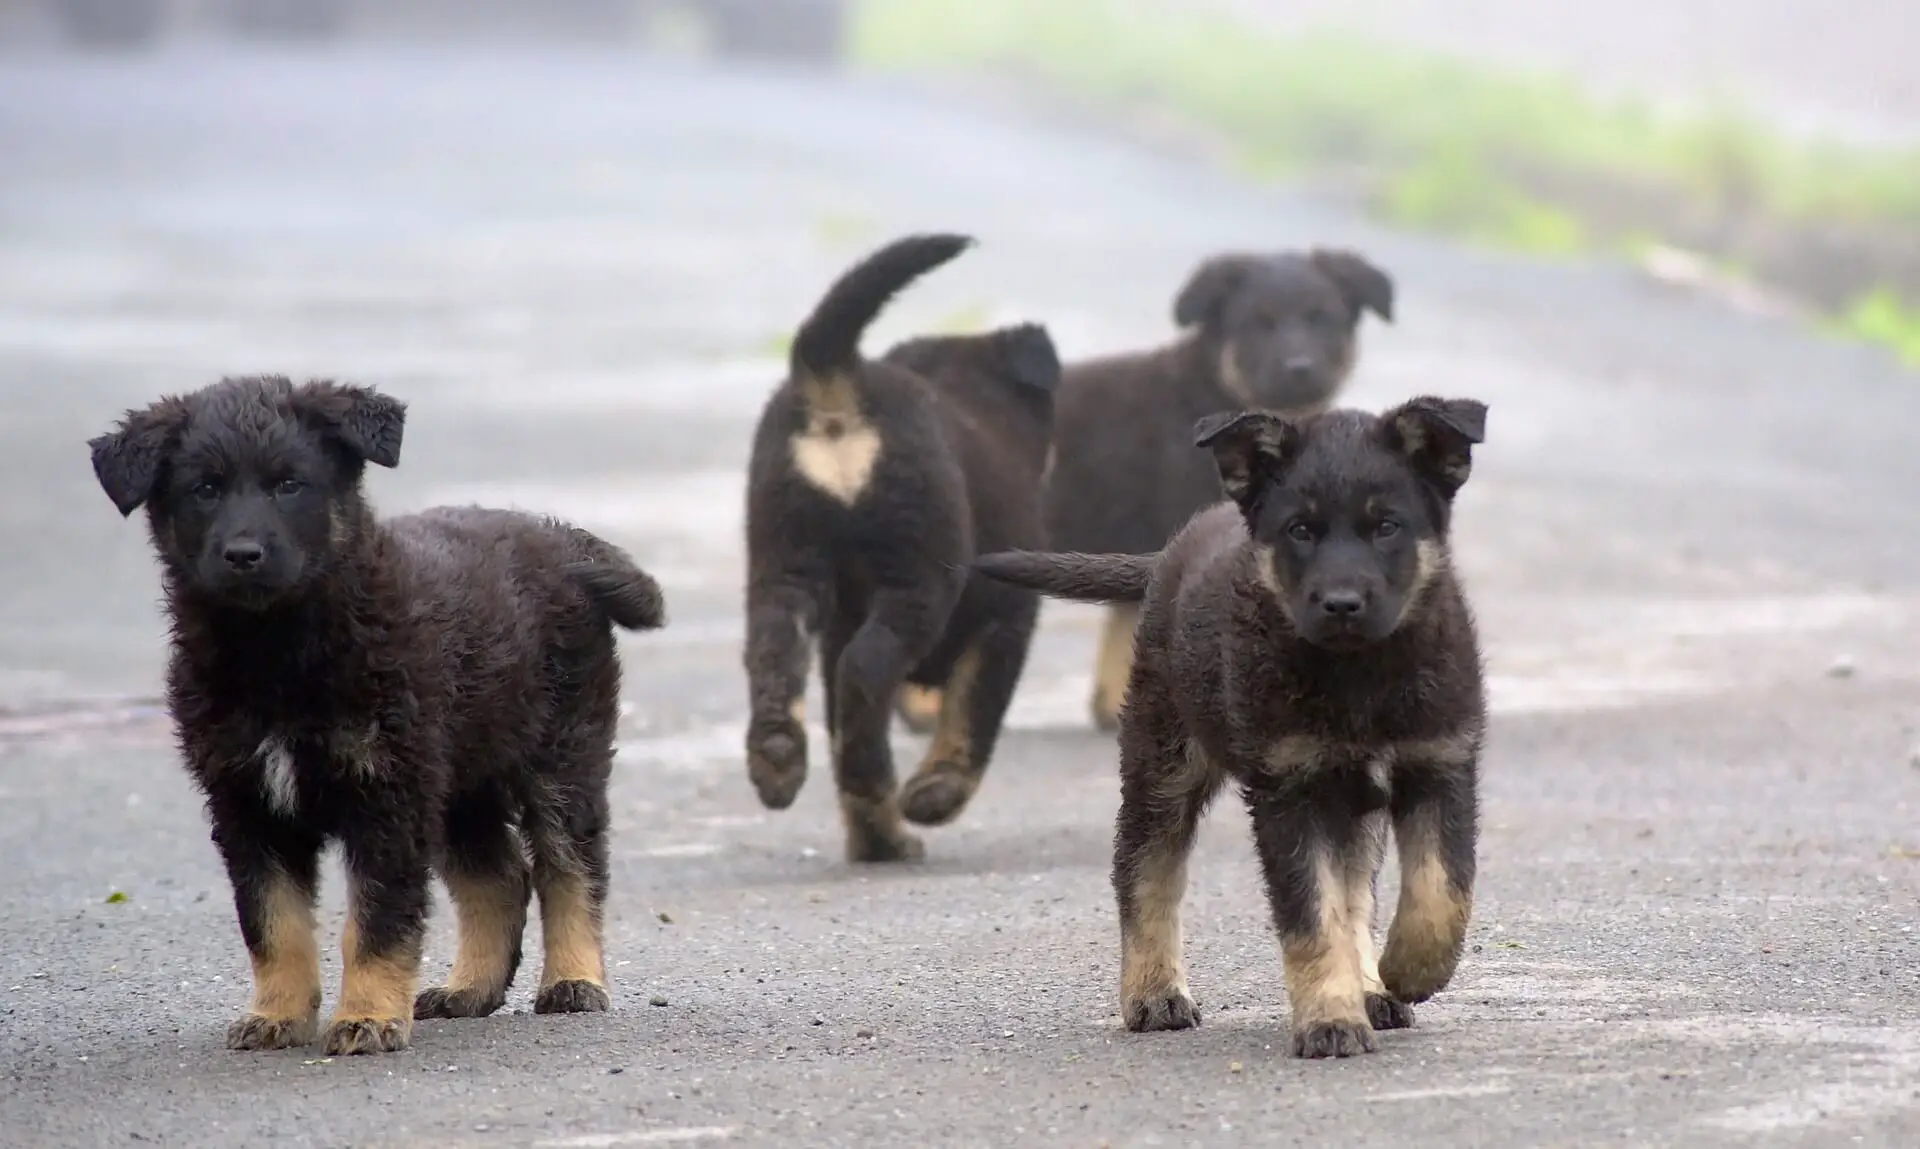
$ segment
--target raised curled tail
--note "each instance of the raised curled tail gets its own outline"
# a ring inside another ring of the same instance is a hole
[[[1085,602],[1108,603],[1141,601],[1145,596],[1157,555],[1091,554],[1020,551],[1004,551],[977,557],[972,569],[992,579],[1041,592],[1052,597]]]
[[[895,294],[918,277],[956,257],[974,242],[970,237],[954,234],[927,234],[904,237],[880,249],[847,271],[832,285],[797,332],[791,348],[790,370],[795,379],[823,376],[850,368],[857,362],[861,336]]]
[[[664,595],[658,583],[618,547],[581,528],[571,526],[568,531],[570,558],[565,568],[566,576],[584,589],[610,621],[623,628],[636,631],[660,629],[666,622]]]

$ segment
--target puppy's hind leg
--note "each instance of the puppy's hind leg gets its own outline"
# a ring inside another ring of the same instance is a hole
[[[1037,596],[1008,589],[1005,604],[957,660],[943,692],[938,724],[923,762],[901,790],[901,808],[908,821],[929,826],[950,822],[964,810],[984,778],[1024,666],[1039,607]]]
[[[442,871],[458,915],[458,950],[446,985],[424,989],[414,1000],[414,1018],[486,1017],[501,1007],[520,963],[530,890],[528,867],[520,840],[509,823],[506,795],[492,794],[457,800],[448,813],[446,855]]]
[[[1188,744],[1164,700],[1157,694],[1139,707],[1121,733],[1122,800],[1117,820],[1112,880],[1117,898],[1122,940],[1121,1017],[1129,1031],[1185,1029],[1200,1024],[1200,1013],[1188,987],[1184,965],[1181,912],[1187,866],[1201,817],[1224,779],[1202,751]]]
[[[1095,688],[1090,707],[1094,725],[1101,731],[1113,731],[1118,729],[1132,671],[1135,635],[1140,616],[1139,604],[1112,604],[1108,609],[1095,668]]]
[[[944,602],[930,602],[928,589],[878,591],[866,617],[837,656],[833,682],[835,772],[840,794],[849,862],[913,861],[924,856],[924,843],[904,828],[899,808],[889,736],[890,708],[905,674],[925,657],[944,625],[954,596],[944,596]]]
[[[611,770],[613,717],[610,712],[602,732],[585,731],[555,751],[556,768],[541,781],[529,809],[527,831],[533,858],[533,884],[539,897],[545,958],[534,1011],[540,1014],[607,1011],[611,1006],[604,952],[604,909],[609,887],[609,809],[607,785]]]
[[[750,712],[746,746],[749,777],[765,807],[778,810],[791,806],[806,778],[807,748],[804,721],[804,704],[810,642],[819,622],[814,592],[802,581],[753,582],[748,591],[747,641],[744,658],[750,689]]]

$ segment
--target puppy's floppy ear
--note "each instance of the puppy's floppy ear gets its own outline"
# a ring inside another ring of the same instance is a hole
[[[1299,428],[1290,420],[1266,412],[1242,411],[1217,413],[1199,419],[1194,426],[1195,446],[1213,452],[1223,490],[1229,499],[1247,509],[1259,492],[1261,479],[1274,474],[1298,454],[1301,438]]]
[[[1038,392],[1051,393],[1058,387],[1062,368],[1056,347],[1047,329],[1043,325],[1028,323],[1005,329],[997,334],[1000,358],[1008,374],[1015,381]]]
[[[1394,284],[1390,277],[1357,253],[1342,249],[1315,249],[1311,253],[1310,262],[1333,283],[1356,315],[1363,309],[1370,310],[1384,320],[1393,322]]]
[[[1257,262],[1256,257],[1245,255],[1221,255],[1204,260],[1194,271],[1177,296],[1174,305],[1174,318],[1177,325],[1184,327],[1217,322],[1226,303],[1242,284],[1248,272]]]
[[[141,410],[129,410],[116,429],[92,438],[88,444],[96,479],[124,518],[153,496],[166,457],[187,420],[187,403],[179,397],[167,397]]]
[[[403,401],[377,392],[370,388],[324,381],[311,381],[295,389],[293,399],[295,408],[318,423],[343,446],[362,460],[390,468],[397,466],[403,437],[406,407]]]
[[[1417,472],[1450,501],[1471,474],[1471,447],[1484,441],[1487,404],[1471,399],[1445,399],[1423,395],[1384,413],[1381,419],[1388,445],[1406,455]]]

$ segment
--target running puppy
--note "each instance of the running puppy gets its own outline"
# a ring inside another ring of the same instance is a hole
[[[1395,288],[1390,277],[1354,252],[1318,248],[1308,252],[1218,255],[1199,264],[1176,298],[1172,317],[1186,333],[1176,342],[1152,351],[1101,358],[1068,366],[1061,383],[1044,511],[1050,546],[1060,551],[1145,554],[1157,551],[1197,512],[1220,497],[1214,468],[1190,443],[1196,420],[1222,411],[1261,409],[1298,417],[1329,406],[1349,376],[1357,357],[1357,330],[1364,311],[1392,321]],[[1139,608],[1118,603],[1109,611],[1096,662],[1091,714],[1098,729],[1115,729],[1129,671]]]
[[[501,1006],[519,964],[530,890],[539,892],[546,951],[536,1013],[599,1011],[610,1007],[601,937],[607,881],[607,791],[618,710],[619,665],[611,625],[640,631],[664,624],[660,588],[615,547],[565,523],[481,508],[441,508],[380,522],[361,493],[364,465],[397,466],[406,410],[400,401],[361,387],[250,376],[155,402],[89,443],[97,480],[124,516],[145,504],[173,630],[167,697],[186,765],[204,795],[253,967],[254,1004],[226,1033],[230,1049],[273,1049],[312,1042],[322,995],[314,913],[322,845],[338,840],[349,880],[343,987],[323,1044],[330,1055],[405,1049],[413,1018],[486,1016]],[[448,983],[415,994],[433,869],[443,876],[458,910],[459,946]]]
[[[1113,876],[1122,927],[1122,1017],[1134,1031],[1186,1028],[1200,1021],[1184,972],[1180,911],[1187,861],[1201,814],[1224,784],[1235,783],[1249,806],[1283,956],[1297,1057],[1349,1056],[1374,1049],[1372,1030],[1411,1026],[1411,1008],[1449,984],[1459,958],[1470,914],[1477,833],[1477,766],[1486,722],[1480,656],[1472,616],[1451,567],[1447,540],[1453,498],[1469,475],[1472,445],[1483,441],[1485,406],[1475,400],[1420,398],[1377,416],[1343,409],[1295,421],[1264,413],[1225,413],[1199,421],[1196,442],[1211,451],[1229,501],[1201,513],[1156,556],[1009,554],[984,556],[975,566],[986,574],[1069,599],[1144,603],[1139,643],[1120,729],[1122,787]],[[1398,846],[1402,891],[1383,954],[1376,959],[1371,929],[1375,886],[1390,824]]]
[[[783,810],[793,802],[807,774],[807,749],[802,710],[811,646],[818,644],[849,861],[919,859],[924,844],[902,824],[943,825],[963,811],[984,776],[1027,652],[1039,605],[1032,593],[969,575],[968,564],[980,550],[1040,545],[1038,493],[1060,364],[1046,329],[1025,324],[981,335],[910,340],[875,362],[858,352],[863,332],[900,288],[959,254],[972,241],[957,235],[906,237],[872,254],[834,284],[796,334],[788,377],[764,408],[752,449],[747,506],[749,727],[746,743],[749,775],[766,807]],[[924,761],[898,794],[888,737],[891,707],[904,681],[944,688],[933,738]]]

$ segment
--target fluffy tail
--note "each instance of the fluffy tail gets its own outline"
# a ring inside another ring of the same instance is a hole
[[[1057,598],[1096,603],[1137,602],[1144,598],[1157,555],[1094,554],[1006,551],[978,557],[972,568],[992,579],[1044,593]]]
[[[567,530],[571,560],[565,566],[566,576],[582,587],[611,622],[625,629],[638,631],[660,629],[666,622],[664,595],[658,583],[618,547],[581,528],[570,526]]]
[[[792,344],[790,370],[795,379],[824,376],[853,366],[859,357],[859,343],[865,331],[895,294],[920,276],[954,258],[974,243],[970,237],[952,233],[908,236],[883,247],[843,274],[829,289],[799,329]]]

